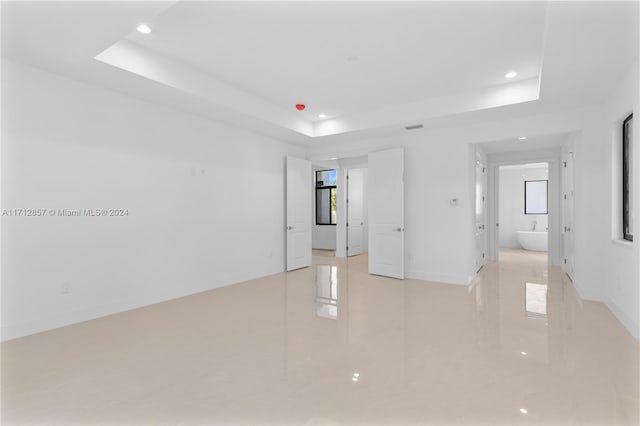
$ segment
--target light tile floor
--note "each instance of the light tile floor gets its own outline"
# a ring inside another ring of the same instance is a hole
[[[371,276],[366,273],[366,255],[343,259],[314,256],[314,267],[272,276],[19,339],[2,343],[2,424],[73,424],[82,425],[179,424],[330,425],[489,424],[579,425],[636,424],[640,421],[638,384],[639,346],[602,303],[580,302],[570,281],[557,267],[547,267],[543,256],[519,251],[503,251],[500,263],[487,264],[471,287]]]

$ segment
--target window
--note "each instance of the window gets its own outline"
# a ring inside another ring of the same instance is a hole
[[[336,170],[324,170],[320,171],[316,171],[316,225],[335,225],[336,223],[337,210],[336,205],[336,187],[337,175]]]
[[[525,186],[524,195],[525,193],[524,213],[527,214],[544,215],[548,214],[547,203],[548,198],[547,194],[548,188],[548,180],[536,180],[532,181],[524,181]]]
[[[633,205],[631,184],[632,180],[632,160],[633,156],[632,147],[632,123],[633,113],[623,121],[622,136],[622,188],[623,236],[624,240],[633,241],[633,228],[632,230],[633,218],[632,205]]]

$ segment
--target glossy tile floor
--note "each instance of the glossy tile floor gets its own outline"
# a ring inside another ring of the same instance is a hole
[[[314,267],[252,281],[4,343],[2,347],[2,424],[251,424],[296,425],[523,424],[639,424],[638,344],[622,327],[603,304],[579,301],[570,281],[556,268],[547,268],[544,255],[516,251],[502,252],[500,263],[487,264],[472,287],[383,278],[366,274],[366,255],[346,260],[315,255]]]

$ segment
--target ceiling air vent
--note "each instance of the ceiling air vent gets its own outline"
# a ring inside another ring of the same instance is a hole
[[[416,124],[418,125],[413,125],[405,126],[405,129],[409,131],[409,130],[413,130],[420,129],[424,127],[422,124]]]

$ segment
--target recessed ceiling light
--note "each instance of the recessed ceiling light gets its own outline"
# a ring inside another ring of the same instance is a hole
[[[507,73],[506,72],[505,77],[511,79],[509,78],[513,78],[517,76],[518,75],[517,72],[513,71],[511,71]]]
[[[521,355],[526,356],[527,354],[527,352],[523,351],[522,350]]]
[[[527,414],[528,412],[528,410],[524,408],[520,408],[519,411],[523,414]]]
[[[353,374],[353,378],[354,377],[358,378],[359,376],[359,372],[358,374],[357,372]]]
[[[355,382],[359,381],[358,380],[358,378],[356,377],[352,377],[352,381]]]
[[[526,136],[522,136],[517,139],[522,140],[524,140],[528,138]]]
[[[323,119],[327,118],[327,115],[323,113],[321,113],[317,116],[321,119]]]
[[[151,33],[151,29],[148,25],[144,24],[141,24],[136,27],[137,31],[143,34],[149,34]]]

